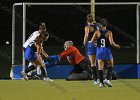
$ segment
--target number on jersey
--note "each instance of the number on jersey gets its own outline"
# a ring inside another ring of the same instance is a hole
[[[106,47],[105,43],[105,39],[101,39],[101,47]]]

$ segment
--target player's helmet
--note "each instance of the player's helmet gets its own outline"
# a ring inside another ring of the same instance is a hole
[[[65,41],[64,46],[65,51],[68,46],[73,46],[73,44],[74,46],[73,41]]]

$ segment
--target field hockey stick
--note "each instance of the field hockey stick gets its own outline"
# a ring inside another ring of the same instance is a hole
[[[126,46],[120,46],[120,48],[124,48],[128,49],[136,47],[135,46],[135,44],[131,43],[130,45]]]

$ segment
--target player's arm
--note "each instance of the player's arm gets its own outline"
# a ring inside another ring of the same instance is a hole
[[[95,32],[92,37],[91,39],[91,43],[94,44],[94,42],[97,37],[99,31],[98,30],[96,31]]]
[[[41,49],[42,53],[47,59],[48,55],[44,50],[42,46]]]
[[[114,42],[112,32],[110,31],[108,31],[109,39],[110,44],[114,47],[119,48],[120,48],[120,46]]]
[[[89,31],[89,27],[87,25],[85,28],[85,32],[83,44],[85,46],[86,43],[88,38]]]
[[[42,47],[40,43],[36,43],[37,53],[36,53],[38,61],[39,61],[40,65],[43,65],[41,56],[40,55],[41,51],[41,47]]]
[[[66,59],[66,57],[70,55],[72,51],[72,50],[73,49],[68,47],[67,49],[62,52],[59,56],[60,56],[60,60],[62,60]]]

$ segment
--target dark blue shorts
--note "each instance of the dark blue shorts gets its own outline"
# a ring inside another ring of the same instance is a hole
[[[112,55],[110,48],[107,48],[97,47],[96,58],[96,60],[111,60],[113,58]]]
[[[96,54],[96,46],[95,46],[90,42],[88,42],[86,48],[87,55],[91,55]]]

